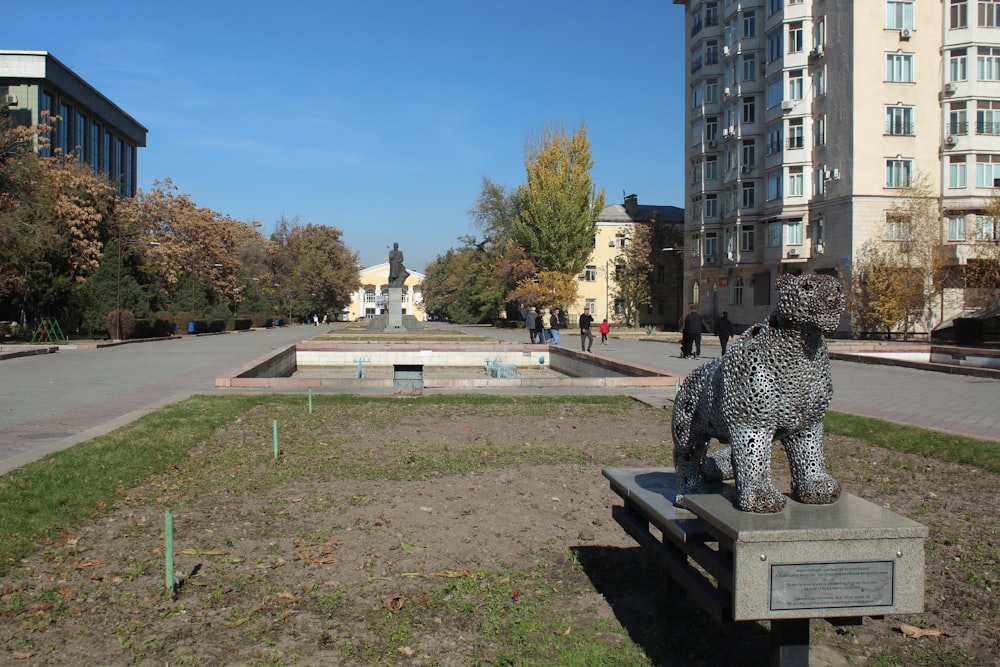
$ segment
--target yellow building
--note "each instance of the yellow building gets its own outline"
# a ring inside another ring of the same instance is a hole
[[[634,227],[639,224],[656,225],[660,233],[653,235],[657,246],[653,250],[652,301],[639,308],[639,324],[666,325],[669,329],[676,325],[681,313],[681,258],[674,248],[664,249],[664,239],[674,232],[679,235],[684,223],[684,210],[678,207],[645,205],[639,204],[635,194],[624,198],[624,203],[605,206],[598,219],[593,252],[584,270],[578,277],[578,298],[569,310],[571,325],[575,325],[577,318],[585,307],[589,308],[596,323],[607,317],[611,324],[623,324],[625,315],[623,302],[618,297],[618,283],[616,275],[624,265],[623,255]]]
[[[388,283],[389,263],[384,263],[361,269],[360,274],[360,286],[352,295],[346,318],[351,321],[386,313],[388,298]],[[420,287],[425,277],[422,273],[410,270],[403,287],[402,300],[402,315],[413,314],[418,321],[425,321],[425,316],[422,293]]]

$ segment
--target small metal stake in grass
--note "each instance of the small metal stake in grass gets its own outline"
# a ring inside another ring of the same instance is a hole
[[[309,388],[308,393],[309,414],[313,414],[313,396],[311,388]]]
[[[174,580],[173,541],[173,526],[172,515],[170,511],[165,511],[165,545],[164,549],[165,557],[165,577],[166,587],[169,595],[174,596],[176,592]]]
[[[274,418],[273,423],[273,440],[274,458],[277,459],[279,455],[279,449],[278,426],[278,420]]]

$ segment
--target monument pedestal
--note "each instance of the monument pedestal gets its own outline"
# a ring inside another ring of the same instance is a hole
[[[402,312],[402,288],[398,287],[388,287],[387,325],[384,330],[388,332],[395,331],[404,331]]]
[[[735,489],[732,484],[716,484],[712,493],[685,495],[683,508],[673,504],[677,485],[673,468],[606,468],[602,472],[625,505],[612,508],[613,518],[642,546],[651,548],[662,557],[673,583],[720,622],[769,620],[772,628],[772,664],[788,667],[808,666],[808,621],[817,617],[836,623],[860,623],[861,617],[923,612],[924,592],[924,543],[928,528],[846,492],[831,505],[805,505],[789,499],[784,510],[774,514],[747,513],[734,508]]]

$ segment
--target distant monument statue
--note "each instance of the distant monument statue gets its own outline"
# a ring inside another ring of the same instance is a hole
[[[404,256],[398,247],[399,243],[394,243],[393,247],[388,256],[389,266],[388,283],[389,287],[403,287],[406,279],[410,275],[404,265]]]

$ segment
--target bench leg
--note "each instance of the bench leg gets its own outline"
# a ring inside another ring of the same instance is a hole
[[[809,619],[785,619],[783,620],[771,620],[770,625],[770,667],[809,667]]]

